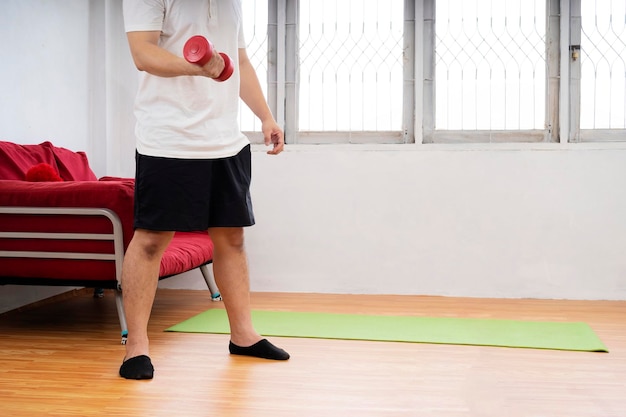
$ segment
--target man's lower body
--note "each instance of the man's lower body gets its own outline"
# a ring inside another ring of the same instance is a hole
[[[119,374],[127,379],[148,379],[153,377],[153,368],[149,356],[148,323],[157,287],[161,257],[174,235],[174,231],[190,231],[207,230],[214,244],[213,267],[216,283],[220,290],[228,316],[231,332],[230,353],[279,360],[289,359],[288,353],[272,344],[258,334],[252,325],[249,294],[249,276],[244,241],[244,227],[254,225],[254,219],[250,197],[251,159],[249,145],[233,157],[212,160],[185,160],[145,156],[137,154],[135,194],[135,233],[126,251],[122,273],[122,289],[129,333],[126,345],[126,355]]]

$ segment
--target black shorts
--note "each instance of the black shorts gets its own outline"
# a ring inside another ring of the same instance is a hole
[[[250,194],[251,170],[251,155],[249,144],[235,156],[218,159],[181,159],[157,157],[136,154],[136,171],[134,213],[134,227],[142,229],[164,231],[192,231],[205,230],[211,227],[242,227],[254,225],[254,217]]]

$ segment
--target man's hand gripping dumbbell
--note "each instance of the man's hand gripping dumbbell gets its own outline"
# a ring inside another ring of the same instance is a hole
[[[228,55],[222,52],[216,53],[215,49],[210,41],[208,41],[205,37],[198,35],[190,38],[185,44],[183,50],[183,55],[188,62],[199,65],[204,67],[206,65],[213,66],[213,65],[221,67],[220,61],[223,61],[223,69],[218,77],[213,78],[217,81],[225,81],[230,78],[234,71],[234,66],[232,61]]]

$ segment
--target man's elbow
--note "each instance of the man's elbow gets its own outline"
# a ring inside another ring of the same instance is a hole
[[[142,71],[148,71],[148,66],[144,58],[143,60],[140,54],[132,54],[133,61],[137,70]]]
[[[138,61],[135,61],[135,65],[138,71],[146,72],[147,71],[147,67],[142,63]]]

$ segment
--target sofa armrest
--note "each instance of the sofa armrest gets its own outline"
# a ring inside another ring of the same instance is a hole
[[[14,180],[0,180],[0,206],[15,207],[32,207],[89,208],[103,208],[112,210],[119,218],[122,224],[124,247],[127,247],[133,235],[133,218],[134,180],[127,179],[118,181],[85,181],[63,182],[29,182]],[[33,221],[32,227],[33,231],[62,232],[79,232],[85,229],[87,223],[80,221],[70,221],[49,217]],[[17,223],[15,215],[2,215],[0,219],[0,229],[6,231],[12,231],[12,225]],[[103,223],[103,227],[111,227]]]

